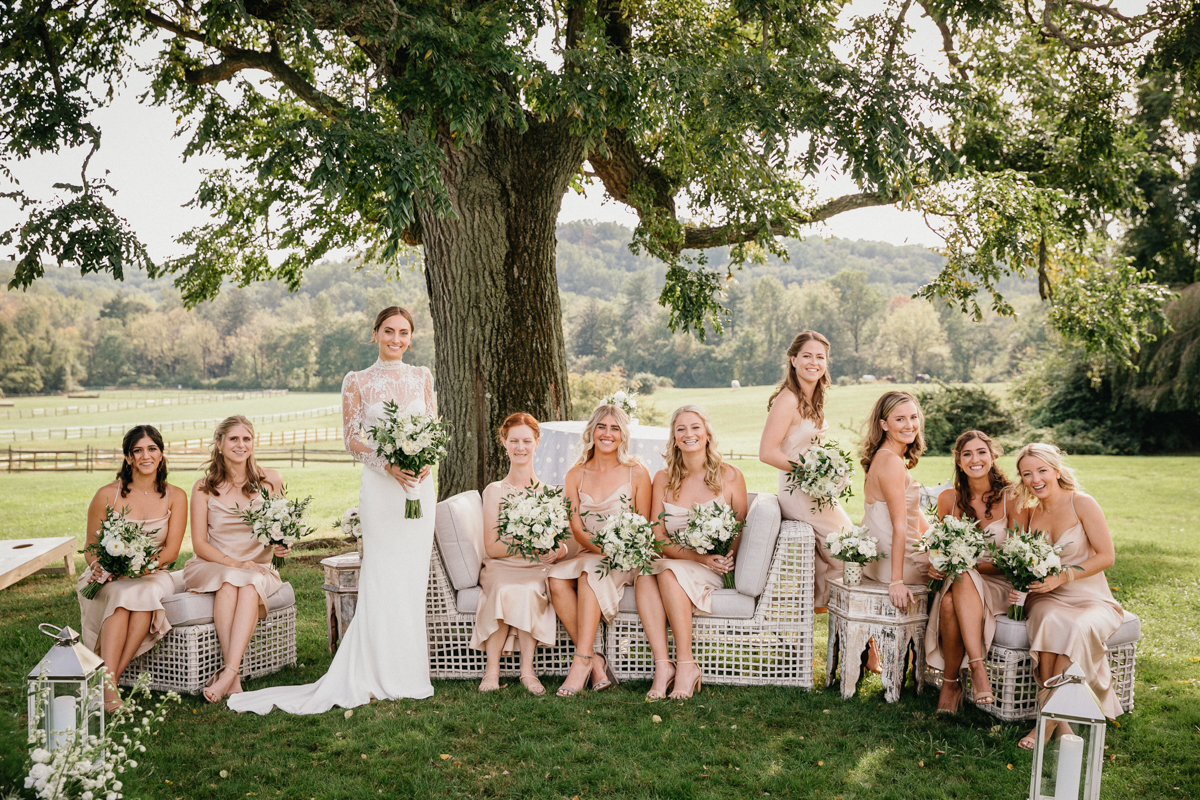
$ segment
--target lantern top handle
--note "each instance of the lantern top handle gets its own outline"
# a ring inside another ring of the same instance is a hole
[[[78,643],[80,639],[80,634],[68,626],[59,627],[49,623],[45,622],[38,625],[39,631],[55,639],[56,646],[65,646],[69,647]]]
[[[1086,681],[1084,671],[1076,664],[1072,663],[1065,673],[1054,677],[1047,681],[1045,687],[1053,690],[1040,713],[1047,716],[1072,721],[1104,724],[1105,718],[1099,699]]]

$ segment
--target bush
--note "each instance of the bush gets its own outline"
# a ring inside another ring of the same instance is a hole
[[[574,415],[577,420],[586,420],[604,396],[620,390],[631,391],[644,395],[636,381],[644,375],[654,378],[658,385],[662,385],[662,379],[647,373],[640,373],[631,381],[627,380],[624,371],[617,367],[605,372],[569,373],[569,382]],[[643,397],[639,397],[637,417],[640,424],[651,425],[658,425],[666,422],[666,415],[651,402]]]
[[[650,395],[658,388],[674,386],[670,378],[659,376],[649,372],[641,372],[633,375],[629,382],[630,388],[641,395]]]
[[[1017,426],[1013,415],[1002,406],[1001,401],[980,386],[939,384],[936,389],[922,390],[915,393],[925,416],[925,434],[929,453],[943,455],[952,453],[955,439],[964,431],[973,429],[982,431],[995,439],[1015,430]]]

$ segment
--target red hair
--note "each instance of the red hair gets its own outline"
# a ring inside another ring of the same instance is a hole
[[[502,446],[508,433],[512,428],[523,425],[528,427],[533,431],[535,439],[540,439],[540,429],[538,421],[530,414],[523,412],[518,412],[510,415],[506,418],[500,427],[498,433],[498,438]]]

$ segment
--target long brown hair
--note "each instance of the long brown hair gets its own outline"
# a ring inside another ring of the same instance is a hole
[[[664,456],[665,466],[668,477],[667,487],[667,496],[677,498],[683,479],[688,475],[682,452],[677,445],[674,428],[678,419],[683,413],[694,413],[702,420],[707,436],[705,459],[705,483],[713,492],[720,493],[723,489],[722,471],[724,465],[712,427],[710,418],[701,406],[695,405],[685,405],[675,410],[670,420],[667,450]]]
[[[223,456],[220,451],[221,443],[230,430],[239,425],[245,427],[254,438],[254,427],[249,419],[241,415],[233,415],[221,421],[214,431],[209,460],[203,466],[205,474],[199,487],[209,495],[219,494],[220,486],[229,481],[229,473]],[[246,463],[247,480],[242,487],[242,493],[251,498],[257,494],[266,478],[265,473],[258,466],[251,451]]]
[[[586,423],[582,436],[582,451],[575,464],[584,465],[594,457],[595,451],[594,432],[598,423],[608,416],[613,416],[621,433],[621,440],[618,444],[616,453],[619,465],[630,466],[641,461],[635,456],[630,456],[628,452],[630,437],[629,419],[625,411],[616,405],[603,404],[597,406]]]
[[[124,498],[128,495],[133,478],[133,472],[132,467],[127,459],[132,455],[133,449],[142,438],[150,438],[160,451],[162,457],[158,465],[155,476],[155,489],[161,497],[166,497],[166,489],[167,467],[164,442],[161,434],[155,426],[143,424],[134,426],[124,436],[122,442],[122,452],[125,457],[117,474],[117,478],[120,488],[120,496]]]
[[[811,420],[820,425],[824,422],[823,409],[827,389],[832,384],[828,371],[828,360],[830,344],[827,338],[818,332],[810,330],[805,330],[796,335],[787,351],[785,365],[784,377],[770,396],[768,403],[768,410],[772,407],[776,398],[786,389],[792,392],[796,397],[798,410],[802,417]],[[801,388],[792,362],[804,345],[811,341],[816,341],[824,345],[827,358],[826,370],[815,386],[811,402],[805,395]]]
[[[912,402],[917,408],[920,426],[913,442],[906,446],[903,456],[909,469],[915,467],[926,448],[924,437],[924,418],[919,403],[913,395],[903,391],[893,390],[884,393],[875,403],[867,421],[868,426],[863,441],[860,463],[865,471],[869,471],[873,458],[886,440],[886,434],[881,424],[898,406],[906,402]]]
[[[990,517],[993,505],[1003,501],[1005,494],[1010,491],[1011,482],[994,461],[1001,455],[1000,449],[988,435],[978,430],[968,430],[959,435],[953,447],[954,471],[953,483],[956,495],[956,505],[962,519],[975,518],[976,514],[970,504],[971,498],[969,480],[960,463],[962,453],[968,443],[977,439],[987,446],[993,459],[988,475],[990,487],[982,498],[985,504],[985,516]]]

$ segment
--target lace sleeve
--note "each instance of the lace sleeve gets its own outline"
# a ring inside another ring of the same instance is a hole
[[[421,367],[424,379],[424,401],[427,414],[433,417],[438,416],[434,398],[434,383],[431,372],[428,367]]]
[[[362,426],[365,421],[365,409],[357,374],[351,371],[345,376],[342,389],[343,407],[343,430],[345,447],[354,458],[364,464],[386,472],[386,460],[376,455],[374,449],[363,437]]]

